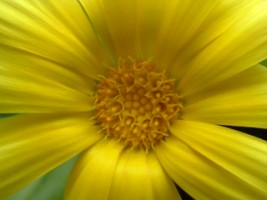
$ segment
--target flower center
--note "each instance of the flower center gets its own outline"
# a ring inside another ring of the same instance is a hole
[[[106,135],[115,138],[124,143],[125,147],[136,148],[142,148],[148,150],[154,147],[161,140],[170,134],[169,129],[170,124],[178,117],[182,107],[180,99],[174,87],[174,80],[166,77],[165,72],[156,72],[154,69],[154,64],[150,61],[140,62],[132,59],[130,62],[120,61],[117,69],[112,68],[107,76],[102,78],[101,82],[98,85],[95,104],[96,110],[96,117]]]

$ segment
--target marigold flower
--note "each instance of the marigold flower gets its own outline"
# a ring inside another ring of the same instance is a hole
[[[53,1],[37,0],[0,0],[0,113],[17,113],[16,117],[4,118],[0,122],[0,198],[6,197],[80,153],[81,155],[72,171],[65,193],[65,199],[76,200],[91,199],[98,200],[153,199],[158,200],[181,199],[174,182],[196,199],[267,199],[267,143],[260,139],[222,126],[224,125],[263,128],[267,128],[267,69],[258,64],[267,57],[267,1],[228,0],[174,0],[170,1],[156,0],[57,0]]]

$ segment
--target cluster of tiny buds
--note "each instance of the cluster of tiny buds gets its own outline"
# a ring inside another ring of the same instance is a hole
[[[149,150],[154,148],[156,144],[169,135],[169,127],[171,123],[179,117],[182,107],[180,98],[177,93],[174,80],[166,77],[165,72],[155,72],[153,62],[149,61],[139,62],[141,61],[132,60],[128,62],[124,61],[119,62],[118,68],[112,68],[107,76],[101,78],[101,81],[98,85],[95,101],[96,119],[101,126],[107,137],[111,137],[115,138],[123,143],[125,147],[134,149],[135,148],[142,148],[148,151]]]

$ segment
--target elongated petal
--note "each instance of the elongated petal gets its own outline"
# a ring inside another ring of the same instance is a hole
[[[66,161],[98,140],[102,136],[97,133],[97,129],[90,123],[89,116],[86,114],[65,115],[47,114],[29,114],[0,120],[0,198],[10,194],[17,190]]]
[[[20,56],[16,57],[16,53],[10,54],[0,50],[0,113],[33,113],[70,111],[87,111],[92,109],[93,101],[91,97],[86,94],[68,86],[62,84],[56,81],[57,77],[53,75],[57,75],[59,80],[61,79],[60,75],[51,71],[46,71],[46,67],[58,69],[56,65],[52,65],[47,62],[26,56]],[[79,82],[76,83],[70,79],[69,81],[73,86],[78,83],[77,88],[79,88]]]
[[[247,70],[231,78],[226,80],[219,84],[213,87],[185,98],[186,106],[183,115],[184,120],[185,119],[203,121],[223,125],[242,126],[263,128],[267,128],[267,68],[260,65],[258,65]]]
[[[169,177],[165,173],[162,169],[158,160],[153,152],[148,154],[142,150],[140,151],[128,151],[122,154],[117,165],[112,184],[110,191],[110,200],[122,200],[126,199],[135,200],[140,200],[144,199],[149,200],[176,200],[181,199],[173,183]]]
[[[116,140],[106,140],[104,139],[85,152],[75,166],[72,172],[66,192],[65,198],[68,200],[78,199],[80,200],[95,199],[104,200],[108,199],[109,194],[113,176],[114,174],[119,157],[122,150],[122,146],[118,144]]]
[[[192,40],[192,44],[188,45],[185,49],[184,54],[188,54],[192,55],[188,62],[184,65],[187,69],[179,85],[179,89],[186,95],[210,86],[234,75],[265,59],[267,54],[267,11],[267,1],[262,0],[250,1],[240,0],[242,1],[221,1],[216,8],[211,13],[196,34],[196,40]]]
[[[177,0],[172,1],[152,0],[137,0],[133,1],[115,0],[114,1],[104,0],[98,1],[94,0],[90,1],[84,0],[80,0],[95,26],[98,33],[115,57],[127,57],[129,56],[148,59],[149,57],[153,57],[161,68],[167,68],[174,58],[177,57],[177,51],[182,49],[189,40],[194,37],[195,30],[196,30],[216,3],[216,1],[206,0],[199,2],[192,0],[183,1]]]
[[[157,66],[158,64],[161,69],[166,69],[170,76],[174,76],[175,78],[180,79],[187,70],[187,62],[192,59],[193,55],[198,51],[198,46],[194,46],[191,48],[193,41],[197,40],[204,23],[208,20],[212,11],[217,7],[218,1],[216,0],[207,0],[199,1],[189,0],[185,1],[181,0],[175,0],[173,1],[167,1],[165,6],[162,10],[164,9],[163,15],[159,21],[161,22],[159,28],[158,37],[156,41],[155,52],[152,56],[155,58]],[[157,1],[161,7],[162,2],[161,0]]]
[[[78,199],[82,200],[84,199],[119,200],[125,199],[134,200],[142,199],[150,200],[155,199],[159,200],[168,199],[172,200],[180,199],[179,195],[173,184],[163,171],[154,154],[147,154],[143,151],[122,151],[122,146],[115,141],[111,140],[104,140],[101,141],[86,152],[73,170],[66,193],[66,199]]]
[[[172,133],[176,136],[170,138],[157,148],[157,154],[163,166],[167,172],[176,182],[180,186],[197,199],[265,199],[267,196],[267,155],[267,143],[261,140],[233,130],[213,125],[203,123],[186,121],[177,121],[172,127]]]
[[[85,81],[89,81],[96,78],[98,74],[104,70],[103,62],[107,61],[104,51],[99,45],[95,34],[85,14],[77,1],[66,1],[62,0],[54,1],[28,1],[4,0],[0,2],[0,44],[1,44],[16,50],[17,56],[20,54],[25,54],[59,64],[63,68],[65,68],[77,76],[79,76]],[[59,69],[55,69],[59,77],[61,74]],[[38,66],[33,67],[36,74]],[[44,71],[51,70],[47,66]],[[68,75],[63,74],[63,77]],[[84,81],[83,85],[87,84]],[[0,48],[5,48],[1,46]]]
[[[96,41],[96,36],[83,10],[77,1],[50,1],[24,2],[13,0],[4,0],[0,2],[0,112],[5,113],[17,113],[67,111],[86,111],[91,109],[91,99],[87,96],[92,94],[95,86],[93,80],[104,70],[102,64],[106,61],[103,51]]]

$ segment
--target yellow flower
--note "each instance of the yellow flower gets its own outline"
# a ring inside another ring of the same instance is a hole
[[[225,127],[221,125],[267,128],[267,69],[258,64],[267,57],[267,0],[204,0],[200,1],[188,0],[57,0],[53,1],[39,0],[0,0],[0,113],[18,113],[15,117],[0,120],[0,198],[7,196],[78,154],[82,153],[73,170],[64,197],[71,200],[102,200],[109,199],[158,200],[181,199],[173,182],[197,199],[267,199],[267,145],[265,141]]]

